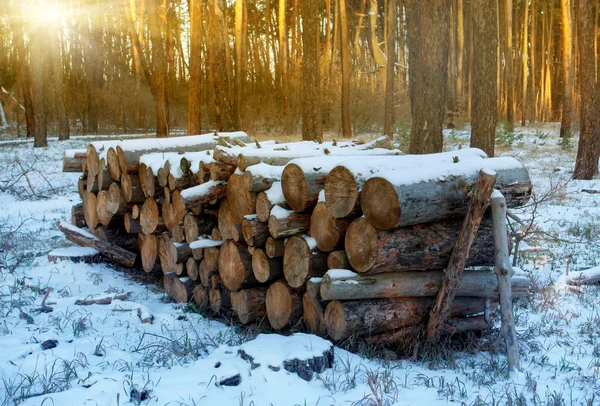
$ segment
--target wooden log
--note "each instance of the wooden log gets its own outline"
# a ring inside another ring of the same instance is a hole
[[[232,239],[232,229],[235,223],[233,216],[231,212],[229,203],[229,199],[225,198],[221,203],[218,213],[218,228],[220,233],[223,240]]]
[[[142,266],[145,272],[150,273],[154,268],[156,264],[158,255],[158,240],[157,235],[153,234],[146,235],[142,234],[138,234],[138,242],[140,253],[141,258]]]
[[[213,159],[219,163],[234,167],[234,172],[237,167],[238,158],[236,154],[231,150],[236,151],[231,148],[220,146],[215,146],[213,154]]]
[[[128,233],[120,227],[115,227],[99,226],[89,232],[91,234],[103,241],[109,242],[135,254],[139,254],[139,247],[137,237]]]
[[[282,238],[291,236],[308,231],[310,226],[311,213],[299,213],[286,210],[277,206],[272,209],[271,215],[268,220],[269,232],[273,238]]]
[[[242,219],[241,226],[243,237],[246,242],[249,246],[260,247],[264,246],[266,242],[269,237],[269,233],[268,224],[259,221],[257,215],[252,215],[250,216],[246,216]]]
[[[326,306],[324,318],[328,336],[332,339],[337,341],[352,335],[365,336],[387,332],[424,323],[434,302],[434,298],[400,298],[396,299],[362,300],[358,301],[332,301]],[[475,298],[458,297],[452,302],[451,317],[461,317],[481,313],[485,310],[485,299]]]
[[[214,227],[216,228],[213,228],[210,234],[212,239],[215,240],[223,240],[222,236],[218,227]]]
[[[301,294],[292,290],[286,282],[282,281],[276,281],[269,286],[266,296],[266,306],[267,314],[271,327],[277,330],[292,326],[298,322],[302,315],[302,298]]]
[[[328,269],[351,269],[350,263],[344,250],[340,250],[336,251],[332,251],[328,256],[327,263]]]
[[[323,276],[327,270],[327,254],[322,252],[317,249],[315,240],[308,236],[292,236],[287,241],[285,245],[283,259],[283,270],[285,278],[289,285],[293,288],[299,288],[305,284],[310,278]]]
[[[204,248],[194,248],[190,242],[190,246],[192,253],[192,257],[197,261],[199,261],[203,259],[204,255]]]
[[[140,178],[138,174],[123,173],[121,176],[120,184],[123,197],[126,202],[135,203],[143,203],[146,197],[143,190],[140,182]]]
[[[91,144],[88,144],[86,152],[86,158],[87,180],[87,190],[93,189],[94,185],[97,181],[97,176],[99,172],[100,159],[99,158],[95,147]]]
[[[133,205],[131,211],[132,218],[137,220],[138,218],[139,220],[139,216],[141,209],[139,205]]]
[[[466,148],[458,150],[434,154],[420,155],[409,155],[393,157],[379,157],[372,159],[366,159],[362,157],[350,157],[342,161],[328,173],[324,186],[326,205],[331,215],[338,219],[354,215],[361,215],[360,198],[363,186],[367,179],[380,172],[387,171],[411,171],[415,168],[429,168],[442,164],[449,164],[467,160],[488,158],[486,154],[478,148]]]
[[[256,195],[250,192],[245,189],[241,175],[234,174],[228,179],[226,192],[229,203],[229,207],[233,217],[234,224],[240,224],[244,216],[254,214],[256,205]]]
[[[235,242],[231,240],[227,240],[220,248],[219,252],[218,265],[219,272],[224,286],[231,291],[235,291],[255,286],[257,282],[252,271],[252,256],[248,253],[247,246],[241,243]]]
[[[418,270],[440,270],[446,268],[455,241],[462,223],[462,219],[450,219],[438,222],[411,226],[390,230],[379,230],[369,224],[365,218],[359,218],[352,223],[348,229],[345,240],[345,250],[352,268],[361,273],[376,273]],[[491,266],[493,262],[493,239],[491,225],[489,219],[484,219],[480,227],[466,263],[467,267],[480,266]]]
[[[209,288],[210,289],[217,289],[222,288],[222,285],[220,275],[217,273],[213,273],[209,278],[209,284],[208,282]]]
[[[428,171],[413,171],[409,174],[398,175],[398,172],[383,172],[369,179],[364,185],[361,196],[361,208],[367,220],[374,226],[380,229],[388,229],[429,222],[465,215],[468,207],[468,196],[483,166],[497,172],[498,176],[495,187],[508,196],[508,203],[511,208],[525,204],[530,198],[532,187],[527,171],[520,162],[510,156],[483,160],[474,160],[439,166]]]
[[[444,271],[410,272],[397,272],[372,275],[361,275],[348,271],[338,274],[336,269],[331,275],[329,271],[323,276],[320,286],[320,295],[325,300],[352,300],[386,298],[417,297],[435,297],[438,293],[444,277]],[[496,278],[491,272],[479,270],[467,270],[462,275],[458,282],[456,290],[456,296],[464,296],[484,298],[497,300],[499,296],[498,285]],[[523,274],[517,274],[510,280],[516,297],[522,297],[527,294],[530,283],[529,279]]]
[[[199,236],[211,233],[213,228],[217,225],[217,218],[213,216],[207,215],[196,216],[190,213],[189,213],[184,216],[183,225],[185,233],[185,240],[189,243],[197,240]]]
[[[157,229],[159,222],[159,209],[157,204],[154,198],[148,197],[144,202],[141,209],[139,218],[141,230],[143,234],[151,234]]]
[[[265,302],[267,289],[264,287],[256,287],[258,288],[246,289],[230,293],[232,310],[237,314],[238,318],[242,324],[247,324],[255,321],[255,320],[264,318],[266,314],[266,306]]]
[[[520,365],[515,324],[513,313],[511,285],[510,279],[512,273],[512,269],[509,258],[509,250],[507,242],[504,237],[507,233],[506,220],[506,200],[500,191],[493,191],[491,199],[492,215],[494,234],[495,264],[495,271],[498,281],[501,312],[501,326],[506,345],[509,373],[513,372],[520,369]]]
[[[321,294],[320,292],[323,278],[319,277],[313,277],[307,281],[306,288],[307,293],[308,293],[313,297],[317,299],[321,300]]]
[[[71,173],[82,172],[82,161],[85,161],[86,157],[86,150],[71,149],[63,151],[63,159],[62,172],[69,172]]]
[[[303,320],[308,332],[319,336],[324,337],[327,332],[324,320],[324,310],[321,301],[313,296],[308,291],[303,294]]]
[[[217,136],[210,134],[192,136],[174,137],[162,139],[127,140],[120,143],[117,147],[117,153],[120,161],[124,166],[129,167],[137,166],[141,156],[153,153],[169,153],[180,154],[212,150],[217,145],[219,137],[234,138],[238,138],[249,141],[250,139],[244,132],[236,132],[234,133],[221,133]]]
[[[112,219],[114,215],[110,212],[107,209],[109,197],[108,195],[108,191],[102,190],[98,192],[96,200],[96,211],[99,223],[103,225],[108,225]]]
[[[210,179],[214,181],[227,181],[234,173],[237,167],[230,165],[219,162],[213,162],[208,165]]]
[[[320,250],[324,252],[329,252],[339,247],[343,246],[345,234],[347,230],[354,218],[341,218],[337,219],[330,214],[324,202],[317,203],[311,216],[310,231],[310,235],[317,241],[317,245]]]
[[[58,229],[62,232],[69,241],[81,246],[94,248],[101,252],[106,259],[129,267],[133,267],[137,255],[113,244],[99,239],[87,232],[69,224],[59,221],[57,224]]]
[[[198,271],[199,275],[199,279],[202,285],[210,289],[210,278],[215,274],[217,274],[217,266],[212,266],[209,260],[204,259],[200,262]]]
[[[281,188],[281,182],[274,182],[269,190],[262,192],[258,193],[256,200],[256,213],[258,217],[259,221],[267,222],[274,206],[281,206],[286,209],[289,209],[289,207],[285,201]]]
[[[574,271],[568,274],[566,278],[566,283],[571,286],[594,285],[600,283],[600,266],[591,268],[579,271]],[[514,294],[514,287],[513,292]]]
[[[115,147],[110,147],[107,152],[106,161],[107,168],[109,173],[111,177],[114,181],[120,181],[121,177],[121,171],[117,154]]]
[[[285,243],[285,239],[276,239],[270,236],[265,243],[265,252],[269,258],[279,258],[283,256]]]
[[[101,159],[100,164],[101,166],[98,173],[96,183],[98,190],[108,190],[112,183],[114,182],[109,173],[108,170],[105,169],[104,164],[104,159]]]
[[[83,203],[82,203],[72,206],[71,211],[71,224],[72,224],[77,227],[85,227],[86,224],[85,221],[84,213],[83,208]]]
[[[180,195],[179,202],[180,210],[188,210],[194,207],[201,207],[207,204],[211,201],[224,198],[227,194],[227,187],[225,182],[221,181],[210,181],[203,184],[184,190]],[[178,202],[173,198],[174,203]]]
[[[186,242],[184,230],[183,225],[179,224],[175,226],[170,230],[171,236],[172,238],[175,243],[181,243]]]
[[[184,277],[179,277],[173,272],[169,272],[164,275],[164,282],[165,290],[166,294],[172,298],[175,302],[180,303],[186,303],[190,301],[194,297],[194,293],[195,283],[190,278]]]
[[[296,163],[289,163],[285,168],[282,174],[281,182],[283,194],[288,205],[296,212],[303,212],[311,210],[317,204],[319,192],[323,189],[327,172],[323,167],[322,163],[315,161],[312,168],[305,167]]]
[[[247,191],[256,193],[265,191],[271,188],[273,183],[281,181],[281,177],[283,172],[284,166],[276,166],[268,165],[264,163],[250,166],[245,171],[242,176],[243,182]]]
[[[252,269],[256,280],[261,283],[267,283],[279,279],[283,277],[283,267],[282,260],[278,258],[272,259],[268,257],[263,249],[257,248],[252,254]]]
[[[231,308],[231,304],[230,293],[227,289],[210,289],[209,292],[209,301],[212,311],[216,314],[221,314],[226,310]]]
[[[194,288],[193,293],[193,297],[196,304],[200,309],[207,308],[209,305],[209,298],[208,289],[205,287],[201,285],[196,285]]]
[[[97,197],[95,193],[89,192],[85,192],[83,199],[83,210],[85,222],[89,229],[95,229],[99,222],[97,211]]]
[[[241,224],[235,224],[230,228],[231,234],[231,239],[235,241],[236,242],[244,242],[243,234],[242,233]]]
[[[176,265],[184,263],[192,256],[191,251],[188,244],[184,242],[182,243],[175,243],[168,233],[162,233],[158,240],[158,254],[161,266],[164,273],[175,272]]]
[[[453,247],[443,281],[436,296],[435,304],[431,311],[427,327],[427,340],[431,343],[437,342],[441,334],[441,327],[448,319],[452,302],[456,294],[458,283],[461,278],[467,258],[488,204],[497,176],[496,172],[485,169],[482,169],[472,190],[468,209]]]
[[[143,190],[146,197],[155,197],[162,189],[158,182],[157,178],[153,171],[151,167],[146,167],[144,172],[142,174],[142,165],[140,164],[138,172],[139,172],[139,176],[141,185]]]
[[[84,195],[86,193],[87,185],[87,178],[83,176],[81,176],[78,180],[77,186],[78,188],[78,194],[83,201]],[[97,190],[95,191],[91,191],[93,192],[97,192]]]

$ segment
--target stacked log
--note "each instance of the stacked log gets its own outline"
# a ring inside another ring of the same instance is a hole
[[[481,168],[491,168],[498,173],[496,188],[505,193],[509,208],[526,203],[532,188],[524,166],[512,158],[487,158],[481,150],[471,149],[420,156],[406,156],[397,150],[380,148],[388,140],[384,138],[367,143],[347,142],[277,144],[273,141],[249,143],[242,133],[177,141],[168,140],[161,151],[153,144],[118,142],[100,146],[92,144],[85,151],[83,174],[78,184],[83,203],[72,208],[72,223],[78,227],[87,226],[91,234],[71,235],[75,227],[64,228],[74,242],[97,248],[108,259],[163,275],[165,292],[176,301],[192,301],[216,316],[236,317],[241,324],[266,323],[278,331],[304,324],[309,332],[335,340],[357,337],[379,343],[396,341],[424,328],[469,205],[469,194]],[[466,261],[467,270],[460,279],[445,333],[481,330],[498,300],[498,283],[488,268],[494,265],[494,243],[490,218],[484,217]],[[103,238],[97,236],[117,229],[121,243],[135,246],[131,257],[116,249],[111,232]],[[512,279],[513,294],[516,298],[527,293],[528,280],[520,274]],[[81,151],[65,153],[68,159],[82,158]],[[77,166],[69,160],[65,168]]]

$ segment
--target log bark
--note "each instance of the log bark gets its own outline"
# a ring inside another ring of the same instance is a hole
[[[233,175],[237,168],[236,166],[226,164],[219,162],[213,162],[209,164],[209,175],[211,180],[216,181],[225,181],[229,180],[232,175]]]
[[[353,222],[346,233],[345,250],[352,268],[358,272],[371,274],[389,272],[433,270],[445,269],[448,264],[453,245],[458,235],[462,219],[450,219],[438,222],[416,225],[390,230],[379,230],[374,227],[364,218],[359,218]],[[490,266],[494,263],[493,256],[493,239],[490,219],[485,219],[481,225],[466,262],[466,266]]]
[[[329,252],[341,247],[344,243],[344,239],[347,229],[355,218],[342,218],[336,219],[329,211],[324,202],[317,203],[311,216],[310,230],[310,234],[317,242],[317,247],[324,252]]]
[[[311,237],[305,236],[293,236],[287,240],[284,250],[283,261],[283,270],[285,278],[289,285],[293,288],[298,288],[304,285],[310,278],[323,276],[327,270],[327,254],[320,251],[316,248],[316,242]]]
[[[101,252],[106,259],[112,262],[118,263],[129,267],[133,267],[137,255],[113,244],[101,240],[88,233],[85,231],[68,224],[59,221],[57,224],[58,229],[62,232],[69,241],[81,246],[94,248]]]
[[[117,227],[98,226],[96,229],[90,230],[90,234],[91,234],[103,241],[109,242],[135,254],[139,254],[139,247],[137,237],[129,234],[124,231],[123,228]]]
[[[447,320],[450,312],[450,308],[456,294],[458,283],[462,275],[471,247],[476,236],[485,211],[488,205],[497,176],[496,172],[485,170],[480,171],[476,182],[471,193],[469,206],[451,253],[443,282],[437,294],[435,303],[430,315],[427,327],[427,340],[431,343],[438,341],[441,334],[441,327]]]
[[[247,216],[242,219],[241,226],[242,232],[244,239],[249,246],[260,247],[264,246],[266,242],[270,235],[269,234],[268,224],[259,221],[257,215]]]
[[[328,336],[332,339],[337,341],[352,335],[367,336],[396,330],[405,327],[417,325],[424,323],[434,302],[434,298],[403,298],[398,299],[361,300],[357,301],[332,301],[326,306],[324,318]],[[453,302],[451,313],[452,317],[462,317],[483,312],[485,308],[485,299],[460,297]]]
[[[253,322],[258,319],[263,319],[266,315],[266,306],[265,302],[267,289],[263,287],[257,287],[259,288],[246,289],[235,292],[231,292],[230,294],[232,309],[237,315],[242,324],[247,324]]]
[[[183,225],[179,224],[178,224],[170,230],[171,236],[172,237],[174,242],[178,243],[182,243],[186,241],[185,236]]]
[[[158,239],[158,254],[162,270],[165,273],[175,272],[176,266],[177,264],[184,263],[192,256],[188,243],[175,243],[169,235],[168,233],[163,233]]]
[[[273,237],[269,237],[265,244],[265,252],[269,258],[279,258],[283,256],[285,241],[284,239],[274,239]]]
[[[180,303],[186,303],[192,300],[194,296],[194,292],[195,284],[192,280],[186,277],[181,278],[177,276],[174,272],[169,272],[164,275],[164,285],[166,294],[172,298],[175,302]]]
[[[231,291],[235,291],[255,286],[257,282],[252,271],[252,257],[248,252],[247,246],[241,243],[235,242],[231,240],[227,240],[220,248],[219,252],[218,265],[219,272],[224,286]]]
[[[277,215],[272,214],[268,219],[269,231],[273,238],[282,238],[291,236],[308,231],[310,226],[311,217],[310,213],[285,212],[284,209],[277,210]]]
[[[195,207],[201,207],[214,200],[218,200],[224,198],[227,194],[227,188],[225,182],[219,181],[212,181],[187,189],[181,193],[178,201],[173,199],[174,203],[179,203],[180,210],[189,210]]]
[[[140,253],[141,258],[142,266],[145,272],[149,273],[153,270],[157,260],[158,252],[158,239],[156,234],[152,234],[146,235],[142,234],[138,234],[138,242]]]
[[[343,250],[337,250],[339,251],[334,251],[329,254],[327,259],[327,263],[328,269],[350,269],[351,266],[345,251]]]
[[[444,277],[444,271],[430,271],[426,272],[409,272],[387,273],[372,275],[361,275],[338,277],[332,278],[329,274],[325,274],[320,285],[320,294],[323,300],[352,300],[411,297],[435,297],[438,293]],[[458,282],[456,290],[456,296],[466,296],[497,300],[499,296],[497,279],[491,272],[479,270],[475,271],[468,270],[464,272]],[[513,276],[511,283],[515,297],[523,297],[527,294],[530,283],[529,279],[522,274]]]
[[[115,147],[110,147],[107,152],[106,161],[108,171],[111,177],[115,181],[120,181],[121,176],[121,172],[118,159],[117,153]]]
[[[498,191],[494,191],[491,200],[493,225],[494,229],[495,269],[498,281],[501,311],[501,326],[507,350],[508,367],[509,373],[520,369],[517,339],[515,324],[513,313],[511,285],[510,280],[512,269],[509,259],[509,248],[504,236],[507,232],[506,221],[506,202],[504,196]]]
[[[272,259],[268,257],[263,249],[257,248],[252,254],[252,269],[256,280],[261,283],[267,283],[279,279],[283,277],[283,267],[282,260],[278,258]]]
[[[369,161],[362,157],[351,157],[341,162],[330,171],[326,178],[324,186],[326,206],[335,218],[342,218],[361,213],[360,204],[361,193],[364,185],[368,178],[375,176],[380,172],[385,171],[411,172],[414,167],[432,167],[442,164],[451,164],[457,161],[488,158],[484,152],[475,148],[468,148],[460,150],[426,155],[411,155],[392,157],[378,157]]]
[[[495,187],[505,193],[510,208],[525,204],[530,198],[532,187],[527,170],[516,159],[508,157],[500,157],[439,166],[427,172],[414,172],[410,175],[398,176],[397,172],[383,172],[369,179],[363,187],[361,198],[361,208],[369,223],[380,229],[388,229],[440,220],[465,215],[468,207],[468,196],[474,185],[480,171],[483,167],[496,171],[498,175]]]
[[[62,172],[77,173],[82,172],[82,161],[86,161],[86,150],[65,150],[63,153],[63,161]]]
[[[281,177],[285,166],[273,166],[265,164],[259,164],[248,167],[242,175],[244,185],[249,192],[259,193],[270,189],[273,183],[281,181]]]
[[[72,224],[77,227],[85,227],[85,219],[83,209],[83,203],[82,203],[72,206],[71,213],[71,224]]]
[[[266,304],[267,316],[272,328],[278,330],[295,325],[302,316],[302,297],[300,293],[296,292],[284,281],[278,281],[271,284],[268,289],[266,295]]]

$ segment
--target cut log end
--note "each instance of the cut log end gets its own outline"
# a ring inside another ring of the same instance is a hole
[[[278,330],[288,326],[295,321],[297,315],[301,312],[300,308],[301,304],[300,296],[295,292],[293,292],[287,284],[281,280],[270,285],[267,291],[266,302],[267,315],[270,323],[273,328]]]
[[[359,195],[358,186],[354,177],[350,170],[343,166],[336,166],[327,176],[324,189],[327,208],[333,217],[338,218],[343,218],[351,215],[359,207]]]
[[[365,184],[361,196],[361,209],[365,216],[373,226],[379,229],[389,229],[395,227],[399,221],[401,216],[401,210],[398,197],[392,184],[385,179],[378,177],[370,178]]]
[[[346,333],[346,322],[344,313],[344,309],[341,303],[337,301],[331,301],[327,306],[325,310],[324,317],[324,321],[327,333],[329,337],[336,341],[341,339],[345,337]]]
[[[287,203],[294,211],[301,212],[305,210],[308,202],[308,191],[304,172],[300,167],[294,164],[288,164],[285,168],[282,174],[282,188],[285,199]]]
[[[377,240],[377,231],[366,219],[362,217],[352,222],[347,231],[345,241],[345,248],[348,261],[352,267],[359,272],[365,272],[373,267],[375,260],[375,255]]]

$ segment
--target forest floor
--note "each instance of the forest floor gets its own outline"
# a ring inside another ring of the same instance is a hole
[[[531,276],[532,284],[530,295],[515,306],[522,372],[508,377],[496,326],[482,337],[462,344],[448,343],[434,353],[417,352],[415,357],[393,360],[391,354],[371,349],[352,353],[336,346],[334,367],[307,382],[296,375],[263,367],[254,369],[237,355],[239,345],[253,339],[262,328],[232,327],[197,312],[192,306],[171,303],[158,284],[103,264],[50,263],[46,255],[51,249],[69,245],[55,227],[56,220],[70,220],[70,207],[80,201],[76,187],[78,174],[61,173],[62,149],[86,147],[86,139],[80,138],[34,150],[30,144],[0,145],[0,405],[113,405],[136,404],[179,405],[446,405],[594,405],[600,403],[600,286],[585,286],[575,292],[563,283],[565,273],[600,265],[600,195],[583,190],[600,191],[600,181],[570,181],[576,150],[576,138],[565,145],[559,141],[557,124],[508,130],[498,129],[498,154],[514,156],[526,164],[535,187],[535,204],[516,212],[529,227],[523,227],[515,264]],[[106,305],[77,306],[76,299],[101,298],[132,291],[130,299]],[[468,144],[468,131],[446,130],[446,149]],[[237,386],[217,386],[216,381],[240,373],[242,382]],[[52,288],[46,303],[54,309],[51,313],[37,312],[47,289]],[[155,316],[153,324],[141,324],[137,314],[138,309]],[[39,343],[56,339],[56,348],[44,350]],[[142,400],[134,394],[143,392],[149,399]]]

